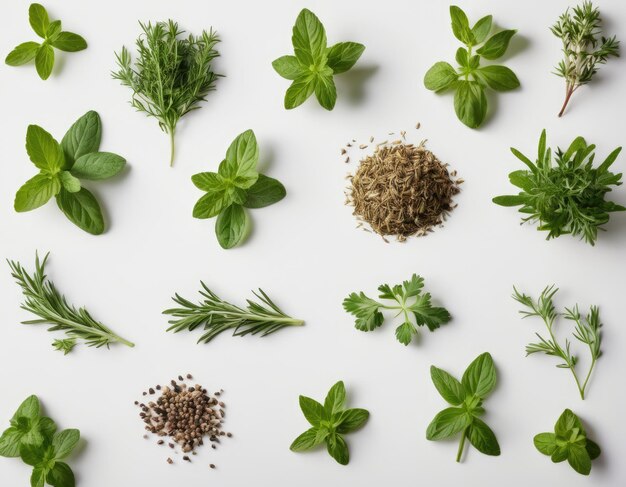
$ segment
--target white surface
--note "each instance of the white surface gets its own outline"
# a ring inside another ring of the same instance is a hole
[[[455,118],[451,96],[438,96],[423,88],[423,74],[437,60],[453,61],[457,43],[450,32],[447,2],[413,0],[175,2],[159,0],[93,2],[49,0],[44,4],[66,29],[85,35],[90,47],[81,53],[63,54],[51,80],[40,82],[33,67],[13,68],[0,64],[3,158],[0,179],[0,255],[33,266],[35,250],[51,252],[49,275],[73,303],[86,305],[96,317],[138,345],[132,350],[119,345],[108,351],[79,347],[68,357],[52,350],[46,329],[19,325],[30,316],[18,308],[22,298],[3,264],[1,287],[0,367],[3,386],[0,415],[3,425],[26,395],[36,393],[60,427],[79,427],[87,445],[71,462],[80,486],[261,485],[503,485],[620,486],[626,475],[623,417],[626,332],[623,322],[625,216],[616,214],[594,248],[567,236],[548,242],[530,226],[520,227],[517,210],[493,206],[491,197],[512,191],[506,174],[521,167],[508,147],[533,155],[541,128],[548,128],[549,144],[565,146],[578,134],[597,144],[599,158],[623,143],[624,61],[612,59],[600,72],[595,83],[577,92],[564,119],[557,119],[564,89],[563,80],[549,73],[560,58],[560,43],[547,29],[570,1],[458,1],[473,21],[490,12],[499,26],[520,29],[504,62],[518,74],[523,88],[489,101],[497,110],[481,130],[469,130]],[[387,244],[372,234],[356,230],[351,210],[343,205],[346,167],[338,153],[348,139],[387,138],[387,132],[405,129],[413,142],[428,138],[428,147],[466,178],[457,208],[444,228],[425,238]],[[139,32],[137,21],[174,19],[193,34],[213,25],[223,37],[216,69],[225,75],[206,104],[179,124],[177,166],[168,168],[168,140],[156,123],[128,107],[130,92],[110,78],[115,50],[132,45]],[[27,124],[38,123],[60,139],[72,122],[90,108],[99,111],[103,121],[102,149],[120,153],[129,160],[130,171],[114,181],[92,186],[106,210],[109,232],[92,237],[69,223],[52,202],[32,213],[16,214],[11,207],[16,189],[36,172],[23,149]],[[284,182],[289,194],[280,204],[252,212],[255,232],[242,248],[220,250],[210,221],[192,219],[191,208],[201,193],[190,182],[191,174],[216,168],[232,138],[247,128],[255,129],[267,174]],[[228,412],[226,428],[235,434],[217,452],[202,450],[192,465],[166,465],[167,450],[146,440],[133,403],[147,387],[189,371],[208,388],[224,388]],[[520,321],[511,293],[513,283],[536,295],[549,282],[561,286],[558,305],[599,304],[604,323],[605,353],[590,384],[588,400],[581,402],[569,373],[544,356],[524,358],[524,346],[542,326],[538,321]],[[486,403],[486,419],[498,436],[503,455],[494,459],[469,448],[462,465],[454,464],[457,442],[426,442],[426,425],[445,404],[429,380],[429,365],[436,364],[459,376],[475,355],[490,350],[498,367],[499,386]],[[368,46],[356,69],[337,78],[338,100],[334,112],[326,112],[312,100],[292,112],[281,108],[288,82],[272,71],[271,60],[291,52],[291,28],[301,7],[310,7],[324,22],[331,43],[353,39]],[[242,302],[251,289],[262,286],[287,313],[306,319],[306,326],[264,338],[221,336],[209,345],[195,345],[197,333],[166,334],[165,310],[175,290],[194,300],[201,278],[226,299]],[[391,324],[369,335],[356,331],[340,303],[351,290],[372,293],[381,282],[398,283],[415,272],[425,276],[427,289],[455,315],[453,322],[406,348],[396,342]],[[339,378],[347,383],[350,406],[369,408],[372,418],[364,429],[347,437],[352,457],[348,467],[340,467],[323,450],[299,455],[288,451],[289,443],[307,427],[296,400],[301,393],[320,399]],[[537,453],[531,440],[534,434],[549,430],[566,406],[578,412],[603,450],[589,480]],[[27,20],[28,1],[2,2],[2,56],[18,43],[34,38]],[[618,0],[599,2],[608,32],[626,42],[626,7]],[[17,460],[0,459],[2,485],[27,486],[29,470]],[[624,205],[626,192],[619,188],[613,199]],[[614,169],[624,171],[626,160],[622,154]]]

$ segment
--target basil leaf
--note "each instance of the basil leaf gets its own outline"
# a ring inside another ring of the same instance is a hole
[[[321,420],[325,418],[324,407],[320,403],[313,399],[302,395],[299,395],[299,404],[304,416],[307,420],[312,426],[317,427],[320,425]]]
[[[483,353],[476,358],[468,367],[463,375],[461,383],[468,394],[483,398],[487,396],[494,388],[496,384],[496,372],[492,357],[489,353]]]
[[[75,487],[75,478],[72,470],[66,463],[62,462],[55,462],[54,466],[48,473],[46,477],[46,482],[54,487]]]
[[[248,189],[244,206],[248,208],[262,208],[273,204],[283,199],[286,195],[286,190],[282,183],[275,179],[259,173],[256,183]]]
[[[329,417],[341,411],[344,405],[346,397],[345,385],[344,385],[343,381],[339,381],[333,385],[327,394],[323,406],[325,411]]]
[[[209,192],[213,192],[225,190],[227,186],[223,179],[218,173],[212,172],[203,172],[195,174],[191,177],[193,184],[199,189]]]
[[[36,54],[35,59],[35,65],[37,72],[41,79],[46,80],[51,75],[54,64],[54,50],[50,45],[46,44],[42,44],[39,48]]]
[[[469,54],[467,49],[460,47],[457,51],[455,57],[456,60],[459,65],[463,67],[469,67]]]
[[[315,94],[317,99],[322,107],[328,110],[332,110],[336,102],[337,94],[331,70],[327,68],[329,72],[325,71],[317,75],[315,83]]]
[[[434,366],[431,366],[430,371],[432,381],[440,395],[450,404],[454,406],[458,406],[463,402],[467,395],[467,394],[462,384],[454,377],[445,371]]]
[[[60,146],[56,140],[44,129],[36,125],[29,125],[27,130],[26,141],[26,149],[30,159],[36,167],[48,173],[53,174],[59,171],[64,166],[64,157]]]
[[[213,192],[209,192],[201,197],[194,206],[193,211],[193,218],[205,219],[214,217],[218,215],[233,203],[232,194],[223,189]]]
[[[434,91],[441,91],[451,87],[457,80],[459,75],[453,67],[448,62],[437,62],[426,72],[424,79],[424,84],[427,89]]]
[[[464,409],[458,408],[446,408],[438,413],[428,426],[426,436],[427,440],[438,440],[450,437],[468,427],[472,422],[472,418]]]
[[[71,169],[72,174],[80,179],[95,180],[100,180],[112,177],[119,173],[125,167],[126,161],[124,158],[116,154],[108,152],[92,152],[81,156],[77,159]]]
[[[73,193],[63,190],[56,196],[57,205],[70,221],[86,232],[94,235],[98,235],[104,233],[104,220],[101,209],[98,202],[88,189],[82,188],[79,192]]]
[[[557,421],[555,425],[555,432],[558,437],[565,439],[569,439],[571,433],[573,429],[578,429],[579,432],[584,435],[585,431],[581,421],[570,409],[566,409],[561,415]]]
[[[337,432],[342,434],[349,433],[358,429],[366,423],[369,417],[369,413],[367,410],[359,408],[352,408],[354,409],[349,409],[342,412],[339,417],[339,423],[336,428]]]
[[[64,189],[71,193],[79,192],[81,188],[81,182],[68,171],[61,171],[59,174],[59,179],[61,184]]]
[[[241,205],[237,204],[232,204],[219,214],[216,223],[216,233],[219,244],[225,249],[229,249],[234,247],[242,242],[247,234],[249,223],[247,213]]]
[[[30,482],[32,487],[44,487],[47,473],[47,468],[40,466],[36,466],[33,470],[31,474]]]
[[[492,25],[492,15],[487,15],[476,22],[474,26],[471,31],[477,44],[482,43],[487,37],[491,29]]]
[[[455,110],[458,118],[466,125],[471,128],[476,128],[481,125],[485,118],[487,109],[487,100],[483,88],[475,82],[462,80],[458,82],[455,94],[454,101]]]
[[[54,435],[52,442],[52,447],[53,447],[56,459],[64,459],[70,454],[77,444],[80,438],[79,430],[75,429],[66,429]]]
[[[256,170],[259,154],[258,146],[254,132],[251,130],[247,130],[236,137],[227,150],[225,161],[220,164],[219,173],[222,177],[233,182],[239,188],[246,189],[250,187],[256,182],[258,175]]]
[[[556,441],[556,435],[553,433],[542,433],[536,435],[533,440],[533,442],[538,451],[539,451],[545,455],[551,456],[558,448]]]
[[[583,475],[589,475],[591,468],[591,459],[587,451],[583,445],[577,444],[570,444],[568,450],[568,454],[567,458],[568,462],[573,469],[577,472]]]
[[[89,111],[79,118],[70,128],[62,139],[61,143],[65,156],[68,170],[73,167],[75,161],[82,156],[99,150],[101,139],[101,119],[97,112],[93,111]]]
[[[56,176],[52,177],[44,174],[38,174],[29,180],[17,191],[14,202],[14,209],[18,212],[24,212],[33,210],[42,206],[46,203],[61,190],[61,184],[59,180]]]
[[[286,109],[292,109],[301,105],[315,90],[316,85],[315,80],[315,76],[309,73],[296,78],[287,90],[284,99],[284,105]]]
[[[490,60],[494,60],[503,56],[507,49],[510,41],[517,31],[518,30],[505,30],[495,34],[487,40],[485,44],[475,52],[484,58]]]
[[[349,451],[346,443],[342,436],[337,434],[333,434],[326,439],[327,445],[327,451],[339,464],[343,465],[347,465],[349,462]]]
[[[450,14],[452,22],[452,30],[455,37],[466,45],[471,45],[475,43],[475,39],[469,26],[469,20],[463,10],[456,6],[450,6]]]
[[[36,3],[32,3],[29,8],[29,22],[32,28],[36,34],[45,39],[48,29],[50,23],[48,14],[46,10],[42,5]]]
[[[285,55],[273,61],[272,65],[275,71],[281,76],[286,79],[290,80],[294,80],[306,72],[305,68],[300,64],[295,56],[291,55]]]
[[[359,43],[353,42],[340,42],[328,49],[328,54],[327,65],[331,68],[334,74],[344,73],[353,67],[361,56],[365,49],[365,46]]]
[[[87,44],[84,38],[77,34],[70,32],[60,32],[54,39],[51,43],[54,47],[62,51],[69,52],[75,52],[83,50],[87,48]]]
[[[495,65],[489,65],[477,69],[475,72],[482,79],[486,82],[489,87],[497,91],[508,91],[519,87],[520,83],[517,77],[513,71],[505,66]]]
[[[326,52],[327,42],[325,30],[322,24],[314,13],[307,9],[303,9],[297,17],[293,30],[292,39],[295,55],[299,62],[305,67],[322,66],[326,64]]]
[[[292,443],[290,447],[290,450],[295,452],[308,450],[320,444],[324,440],[317,437],[317,428],[311,428],[297,437]]]
[[[586,439],[585,449],[586,449],[589,456],[591,460],[594,460],[600,456],[601,452],[601,450],[598,444],[593,441],[589,439]]]
[[[33,42],[25,42],[15,47],[7,56],[5,60],[5,64],[12,66],[19,66],[24,64],[34,59],[36,55],[39,48],[40,44]]]
[[[415,332],[413,325],[409,322],[405,322],[397,327],[395,331],[395,336],[398,341],[406,346],[410,343]]]
[[[499,444],[495,435],[488,425],[478,418],[474,417],[467,433],[467,437],[473,446],[482,453],[493,456],[499,456],[501,452]]]

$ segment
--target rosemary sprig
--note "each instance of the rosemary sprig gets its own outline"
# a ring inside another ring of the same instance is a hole
[[[104,346],[108,348],[111,343],[118,342],[133,348],[134,344],[118,336],[101,323],[93,319],[89,312],[83,307],[78,309],[67,303],[66,298],[58,292],[53,283],[47,279],[45,272],[45,265],[49,256],[49,252],[42,261],[36,254],[35,266],[36,270],[33,275],[29,275],[19,262],[7,260],[11,269],[13,278],[22,289],[25,300],[21,308],[38,316],[40,318],[21,322],[25,324],[48,324],[53,325],[47,331],[64,331],[69,339],[63,340],[55,340],[52,346],[66,354],[73,348],[76,339],[81,339],[89,346],[94,346],[98,348]]]
[[[163,314],[170,315],[179,319],[169,320],[170,326],[167,331],[179,332],[185,330],[192,331],[203,325],[205,332],[198,338],[198,343],[207,343],[221,333],[229,329],[233,329],[233,336],[244,336],[248,334],[266,336],[288,326],[298,326],[303,325],[305,321],[292,318],[285,314],[267,295],[262,289],[253,293],[260,301],[260,303],[248,299],[245,309],[222,300],[201,281],[202,288],[199,292],[204,299],[198,304],[193,303],[182,297],[178,293],[171,299],[182,307],[164,310]]]
[[[554,296],[559,290],[554,286],[547,286],[536,301],[514,288],[513,298],[529,309],[520,311],[524,318],[535,316],[541,317],[545,324],[549,334],[549,338],[545,338],[537,333],[540,342],[528,344],[526,348],[527,355],[535,353],[542,353],[560,358],[564,361],[556,366],[560,368],[569,369],[573,376],[582,399],[585,400],[585,391],[596,363],[601,354],[601,334],[600,329],[602,325],[599,318],[599,310],[597,306],[591,306],[589,314],[583,317],[577,305],[570,309],[566,308],[564,314],[557,313],[553,301]],[[571,351],[571,343],[566,338],[564,347],[558,343],[554,331],[554,325],[559,316],[575,322],[574,338],[588,346],[591,358],[590,366],[584,380],[579,379],[576,369],[578,359]]]
[[[584,1],[581,5],[574,8],[571,13],[568,8],[551,29],[553,34],[561,39],[563,44],[564,59],[557,65],[555,74],[566,79],[566,89],[565,100],[558,116],[562,116],[573,93],[581,86],[588,83],[597,71],[599,65],[604,64],[610,56],[619,56],[619,43],[614,36],[610,38],[600,37],[601,31],[601,19],[599,10],[589,1]]]
[[[190,35],[185,38],[178,38],[184,33],[173,20],[167,22],[139,23],[143,32],[136,42],[138,58],[133,69],[130,52],[124,47],[116,55],[119,71],[112,73],[112,77],[120,81],[122,85],[130,87],[133,92],[131,104],[135,109],[157,119],[161,129],[169,135],[171,144],[170,165],[173,165],[175,150],[175,130],[179,119],[191,111],[200,108],[199,103],[206,100],[206,95],[215,89],[215,82],[220,75],[213,73],[211,63],[219,54],[215,47],[219,40],[218,36],[212,29],[205,31],[199,36]]]

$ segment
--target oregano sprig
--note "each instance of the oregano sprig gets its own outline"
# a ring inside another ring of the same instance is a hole
[[[491,65],[481,66],[481,60],[496,60],[504,55],[516,30],[502,30],[488,38],[492,28],[492,16],[488,15],[480,19],[471,28],[467,16],[462,9],[456,6],[450,6],[453,35],[466,46],[457,49],[456,60],[460,67],[456,69],[447,62],[437,62],[425,73],[424,84],[427,89],[440,93],[450,89],[455,91],[454,104],[456,115],[464,124],[471,128],[478,128],[486,118],[488,104],[485,90],[489,88],[495,91],[509,91],[520,87],[519,79],[510,68],[500,65]]]

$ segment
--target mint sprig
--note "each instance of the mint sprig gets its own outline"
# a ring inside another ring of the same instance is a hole
[[[293,81],[285,94],[284,105],[286,109],[292,109],[302,104],[314,93],[321,106],[328,110],[333,110],[337,96],[336,87],[333,79],[334,75],[343,73],[351,69],[363,53],[365,46],[355,42],[340,42],[328,48],[325,28],[316,15],[307,9],[303,9],[297,17],[293,30],[292,41],[295,55],[289,55],[283,56],[273,61],[272,65],[277,73],[284,78]]]

